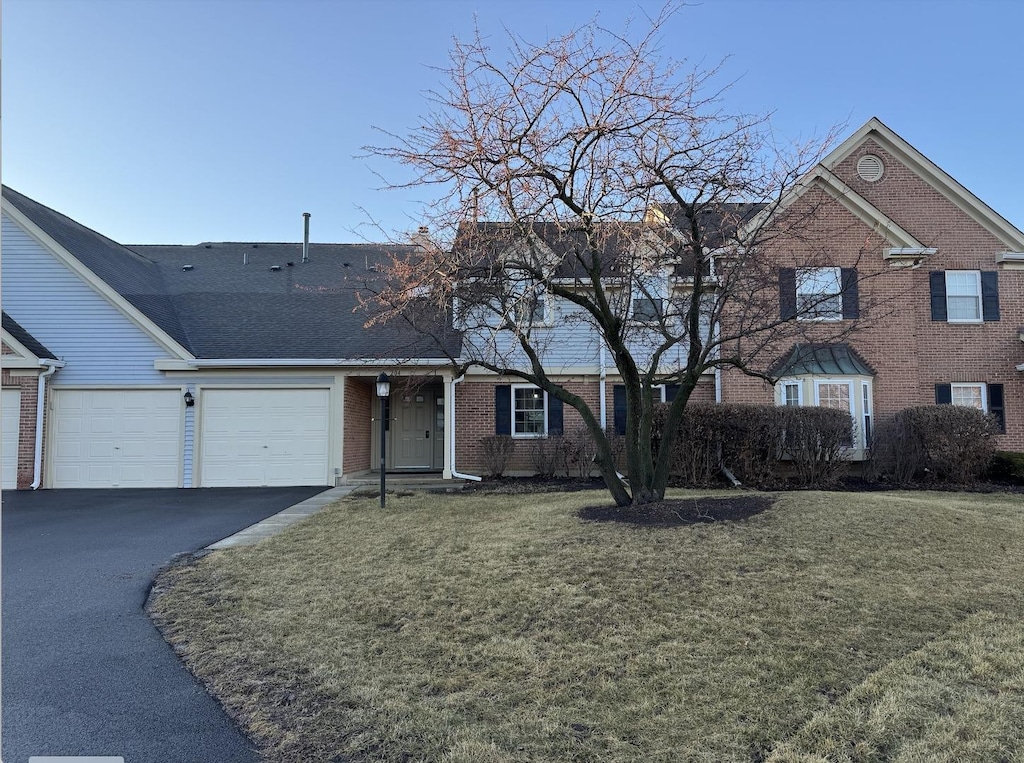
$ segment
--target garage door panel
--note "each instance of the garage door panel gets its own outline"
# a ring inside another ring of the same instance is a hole
[[[329,391],[325,389],[232,389],[228,390],[204,390],[202,397],[201,483],[205,486],[275,486],[328,484]]]
[[[184,410],[178,390],[107,389],[103,390],[58,390],[54,391],[53,487],[176,487],[180,485],[182,436]]]
[[[20,442],[20,389],[3,389],[0,399],[0,413],[2,413],[2,446],[2,473],[0,473],[0,486],[5,489],[15,489],[17,485],[18,454]]]

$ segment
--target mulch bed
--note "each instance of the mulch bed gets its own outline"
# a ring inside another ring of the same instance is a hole
[[[579,515],[583,520],[603,522],[617,522],[643,526],[672,527],[726,521],[740,521],[764,512],[774,504],[775,497],[760,495],[739,495],[734,497],[701,497],[689,499],[672,499],[640,506],[622,507],[607,505],[586,507],[580,510]]]

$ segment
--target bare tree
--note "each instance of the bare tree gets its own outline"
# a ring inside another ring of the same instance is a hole
[[[454,43],[444,89],[431,94],[429,115],[408,136],[389,135],[390,145],[368,148],[369,154],[393,159],[413,169],[414,179],[395,187],[435,187],[437,197],[426,208],[416,256],[394,260],[379,300],[380,319],[404,319],[417,326],[419,310],[451,310],[464,339],[456,368],[478,367],[535,384],[577,411],[596,442],[598,467],[617,505],[641,504],[662,499],[669,476],[671,444],[687,402],[703,374],[725,366],[766,378],[764,357],[811,328],[815,341],[832,340],[856,327],[857,321],[806,321],[835,309],[833,292],[780,311],[779,264],[771,253],[785,247],[807,267],[830,265],[829,236],[836,233],[821,211],[831,199],[818,190],[790,200],[833,136],[802,144],[776,144],[767,116],[727,113],[715,69],[688,68],[662,55],[659,40],[674,9],[666,8],[637,40],[605,29],[594,21],[538,46],[509,35],[508,55],[498,55],[479,35]],[[567,342],[583,363],[606,353],[626,388],[625,479],[618,471],[598,413],[555,379],[566,365]],[[660,449],[652,448],[652,414],[658,384],[678,384]],[[844,293],[856,288],[856,280],[844,279]]]

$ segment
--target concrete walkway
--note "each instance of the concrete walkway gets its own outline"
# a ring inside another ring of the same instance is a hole
[[[288,508],[217,542],[205,547],[209,550],[218,550],[234,547],[251,545],[279,533],[288,527],[320,511],[327,505],[347,496],[357,488],[353,484],[329,489]]]

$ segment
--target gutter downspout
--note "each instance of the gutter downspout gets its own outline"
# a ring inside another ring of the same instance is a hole
[[[42,478],[42,452],[45,406],[45,396],[46,380],[64,365],[58,361],[41,360],[40,364],[47,367],[46,371],[40,374],[38,378],[36,424],[34,451],[34,479],[30,487],[31,491],[40,488]]]
[[[452,478],[481,482],[483,477],[461,473],[456,470],[456,442],[455,438],[456,432],[456,385],[464,379],[464,375],[452,380],[451,411],[450,461]]]
[[[721,368],[716,365],[714,370],[715,384],[715,400],[716,404],[722,404],[722,387]]]
[[[607,430],[606,397],[606,356],[605,343],[601,339],[599,350],[600,378],[599,390],[600,408],[600,421],[602,430]]]

